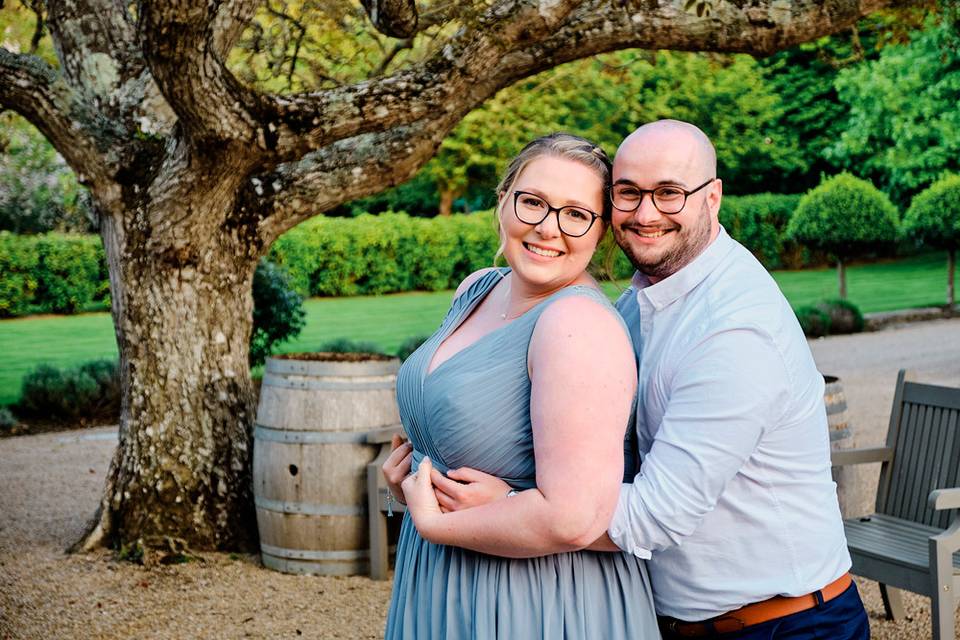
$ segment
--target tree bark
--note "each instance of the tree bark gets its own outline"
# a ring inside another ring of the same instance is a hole
[[[441,189],[440,193],[439,212],[440,216],[452,216],[452,208],[455,195],[454,191],[447,189]]]
[[[90,548],[108,539],[118,544],[138,543],[145,548],[162,547],[253,550],[256,542],[255,515],[252,502],[251,461],[251,425],[257,408],[247,360],[252,310],[251,282],[257,259],[246,250],[221,236],[205,239],[180,252],[169,251],[160,259],[151,259],[150,236],[136,230],[136,215],[107,219],[101,231],[110,272],[114,323],[120,351],[123,392],[119,444],[112,462],[101,507],[81,547]]]

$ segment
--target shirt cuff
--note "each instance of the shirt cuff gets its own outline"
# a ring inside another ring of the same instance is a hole
[[[629,495],[634,486],[629,483],[622,483],[616,509],[608,530],[609,537],[619,548],[645,560],[650,559],[652,554],[649,550],[638,545],[634,539],[629,516],[630,512]]]

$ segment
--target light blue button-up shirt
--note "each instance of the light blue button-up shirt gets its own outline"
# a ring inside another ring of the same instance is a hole
[[[721,228],[719,236],[691,264],[654,285],[639,273],[617,304],[629,327],[640,364],[636,424],[642,467],[632,484],[624,484],[608,534],[618,546],[648,560],[657,613],[685,620],[701,620],[777,595],[799,596],[822,588],[851,568],[831,470],[828,428],[823,399],[824,383],[794,314],[775,282],[757,260]]]

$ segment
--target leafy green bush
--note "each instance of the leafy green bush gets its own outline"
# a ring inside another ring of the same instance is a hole
[[[397,349],[397,356],[401,361],[401,362],[405,360],[425,342],[429,339],[430,336],[424,335],[416,335],[408,338],[401,343]]]
[[[0,232],[0,317],[18,316],[29,312],[34,302],[38,285],[36,272],[39,261],[35,237],[21,237],[5,232]]]
[[[120,381],[117,361],[95,360],[70,368],[59,368],[49,365],[39,365],[23,378],[21,396],[15,410],[20,416],[63,422],[115,419],[120,413]]]
[[[720,221],[729,234],[750,250],[767,269],[797,268],[824,264],[825,256],[809,251],[787,236],[786,230],[801,197],[797,194],[775,194],[765,193],[745,196],[727,196],[723,198],[720,213]]]
[[[70,313],[93,308],[102,308],[109,305],[109,277],[100,239],[96,236],[54,233],[32,236],[19,236],[0,231],[0,316],[15,316],[30,313]]]
[[[23,119],[8,112],[0,115],[0,183],[0,229],[20,233],[41,233],[51,231],[91,232],[93,228],[85,198],[81,196],[83,189],[78,183],[71,169],[41,133]]]
[[[830,315],[823,310],[813,305],[805,305],[796,309],[795,313],[805,335],[809,337],[822,337],[829,334],[831,321]]]
[[[10,431],[19,424],[19,421],[9,408],[4,406],[0,406],[0,431]]]
[[[385,213],[378,216],[362,215],[355,218],[313,218],[285,234],[271,248],[270,259],[288,270],[296,290],[306,296],[342,296],[389,293],[416,289],[442,290],[454,287],[469,273],[491,264],[498,245],[498,241],[491,212],[422,219],[400,213]]]
[[[320,345],[314,350],[315,352],[336,353],[356,353],[385,355],[382,349],[375,343],[364,341],[358,341],[347,338],[340,338],[328,341]]]
[[[104,300],[104,295],[109,293],[108,285],[104,291],[103,283],[109,281],[100,240],[95,236],[67,235],[52,233],[38,237],[36,246],[39,258],[36,274],[38,282],[37,299],[43,303],[44,310],[56,313],[74,313]]]
[[[283,269],[266,260],[261,260],[254,274],[252,289],[254,303],[253,316],[253,324],[250,341],[249,358],[251,366],[257,366],[263,363],[275,345],[298,335],[305,323],[305,316],[302,297],[292,287],[290,279]]]
[[[829,316],[828,333],[833,334],[845,334],[862,332],[864,326],[864,319],[862,313],[856,305],[846,300],[840,299],[834,299],[817,303],[815,307]]]
[[[956,257],[956,252],[960,245],[960,175],[947,175],[933,184],[914,198],[904,218],[903,224],[905,235],[920,244],[948,250],[948,305],[953,306],[955,302],[954,284]]]
[[[810,248],[831,254],[837,259],[841,298],[846,298],[846,287],[844,263],[850,259],[884,252],[894,247],[899,235],[899,217],[896,209],[887,196],[870,183],[847,173],[843,173],[827,179],[802,197],[788,226],[786,235]]]

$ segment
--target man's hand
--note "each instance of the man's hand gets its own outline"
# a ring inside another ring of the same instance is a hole
[[[408,441],[404,441],[401,436],[394,434],[391,440],[391,453],[382,466],[382,472],[389,488],[395,499],[402,503],[407,504],[401,486],[403,481],[409,474],[411,467],[413,446]]]
[[[435,487],[436,497],[440,506],[445,512],[461,510],[486,504],[504,498],[511,489],[510,485],[499,478],[471,468],[465,467],[448,471],[446,476],[435,469],[431,469],[430,479]]]

